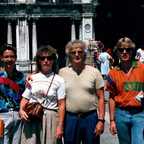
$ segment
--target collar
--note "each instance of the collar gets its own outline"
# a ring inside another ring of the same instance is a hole
[[[133,61],[132,68],[136,68],[137,66],[137,62],[135,61]],[[121,70],[120,63],[119,63],[117,67],[117,70]]]
[[[10,79],[13,80],[17,80],[18,81],[22,79],[23,75],[22,73],[16,70],[16,68],[14,68],[14,73],[12,78]],[[4,71],[0,71],[0,76],[5,75],[3,76],[8,77],[7,73]]]

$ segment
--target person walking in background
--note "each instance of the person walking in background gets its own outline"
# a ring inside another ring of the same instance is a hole
[[[99,60],[101,63],[101,73],[104,79],[106,80],[106,76],[107,76],[110,69],[110,56],[107,52],[106,53],[107,49],[105,46],[102,50],[102,52],[99,56]]]
[[[139,60],[139,54],[142,49],[141,47],[137,49],[135,59],[138,60]]]
[[[144,86],[144,65],[141,63],[135,61],[135,45],[129,38],[125,37],[120,39],[119,39],[117,44],[114,49],[117,55],[120,60],[120,63],[111,70],[110,71],[107,77],[106,87],[105,91],[109,91],[110,95],[109,100],[110,122],[110,131],[112,135],[115,135],[117,130],[119,142],[121,144],[137,144],[144,143],[144,136],[143,138],[144,130],[144,115],[141,100],[142,99],[144,94],[143,90]]]
[[[37,66],[35,74],[32,75],[31,88],[26,88],[26,89],[22,95],[23,96],[22,100],[20,104],[20,116],[24,123],[22,134],[21,144],[60,144],[61,142],[61,138],[63,134],[63,129],[65,113],[65,96],[66,98],[65,89],[65,84],[63,79],[55,73],[57,72],[57,58],[55,49],[50,46],[41,46],[37,51],[35,59],[36,59],[36,62]],[[43,106],[44,112],[42,122],[38,122],[34,123],[30,122],[28,116],[25,111],[26,104],[29,102],[37,102],[42,103],[44,100]],[[49,85],[50,86],[51,80],[52,84],[49,90],[47,97],[45,98]],[[54,77],[53,81],[52,81],[53,76]]]
[[[139,62],[144,63],[144,45],[141,50],[140,52],[139,50]]]
[[[105,111],[104,90],[104,82],[102,77],[98,69],[88,65],[85,65],[86,52],[87,52],[86,44],[83,41],[79,40],[75,40],[68,42],[66,46],[66,53],[68,58],[71,63],[71,67],[67,67],[60,69],[59,74],[65,81],[66,85],[66,90],[67,94],[66,101],[66,110],[65,131],[64,138],[65,144],[78,144],[82,141],[83,144],[99,144],[99,137],[104,131],[104,119]],[[99,112],[99,117],[97,111],[97,107]],[[98,99],[98,104],[97,101],[97,97]]]
[[[15,65],[16,60],[17,58],[17,54],[16,49],[13,45],[9,44],[4,44],[1,48],[2,60],[4,64],[4,67],[2,71],[0,71],[0,119],[3,120],[4,120],[4,128],[3,137],[0,137],[0,144],[20,144],[21,134],[22,122],[19,116],[19,108],[20,102],[22,97],[21,96],[24,91],[25,87],[25,75],[22,73],[16,70]]]

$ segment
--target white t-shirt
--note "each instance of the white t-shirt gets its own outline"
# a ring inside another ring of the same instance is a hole
[[[59,75],[55,74],[55,76],[49,91],[47,96],[45,99],[45,96],[47,92],[49,86],[53,77],[53,73],[45,75],[40,72],[41,73],[39,73],[32,75],[33,81],[30,81],[31,85],[31,87],[30,89],[26,88],[26,89],[22,95],[25,98],[31,100],[28,102],[37,102],[41,103],[45,100],[44,104],[43,105],[44,108],[52,109],[54,110],[58,110],[58,100],[60,99],[64,99],[66,97],[65,88],[65,84],[63,78],[62,79]]]
[[[141,56],[140,57],[139,62],[140,62],[144,63],[144,51],[142,50],[139,52]]]

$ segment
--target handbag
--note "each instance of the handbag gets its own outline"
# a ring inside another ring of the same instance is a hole
[[[41,103],[36,102],[28,103],[26,104],[25,111],[29,117],[30,122],[38,122],[42,121],[43,112],[43,108],[42,104],[43,104],[45,100]],[[45,97],[46,98],[52,84],[55,74],[54,74],[51,82],[46,94]]]

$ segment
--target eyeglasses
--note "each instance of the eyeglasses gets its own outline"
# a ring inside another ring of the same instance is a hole
[[[43,61],[46,59],[49,61],[53,59],[53,57],[51,56],[45,56],[47,57],[43,56],[38,58]]]
[[[118,51],[122,53],[125,49],[126,52],[131,52],[129,51],[133,50],[133,48],[118,48]]]
[[[77,52],[79,54],[83,54],[83,51],[71,51],[70,53],[73,55],[77,54],[75,53]]]

